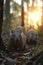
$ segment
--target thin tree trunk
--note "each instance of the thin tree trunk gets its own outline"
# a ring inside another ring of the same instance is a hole
[[[1,35],[2,31],[2,27],[3,21],[3,6],[4,0],[0,0],[0,50],[4,49],[3,50],[5,49],[2,39]]]
[[[25,1],[21,0],[22,6],[21,4],[22,8],[22,12],[21,16],[22,14],[21,18],[22,16],[22,23],[21,24],[24,28],[24,11],[23,2]]]
[[[32,1],[32,5],[33,7],[34,3],[35,0]]]
[[[25,23],[26,27],[26,33],[28,30],[28,11],[29,11],[28,7],[29,1],[27,0],[26,1],[27,7],[26,5],[27,9],[27,12],[25,13],[27,13],[26,24]],[[25,16],[26,16],[26,15],[25,14]]]
[[[42,30],[43,30],[43,0],[42,0]],[[42,31],[43,32],[43,31]]]
[[[10,0],[6,0],[6,4],[5,13],[6,20],[5,18],[6,23],[6,27],[7,31],[8,32],[10,28]]]

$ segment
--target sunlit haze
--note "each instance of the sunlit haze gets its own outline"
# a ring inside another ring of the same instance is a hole
[[[30,25],[34,27],[36,29],[38,29],[38,25],[41,26],[41,22],[42,12],[42,1],[38,0],[35,1],[33,5],[32,4],[32,0],[31,0],[29,6],[31,7],[29,11],[28,12],[28,25]],[[32,8],[32,6],[33,6],[33,7]],[[26,10],[26,7],[25,8]]]
[[[38,28],[38,25],[41,26],[41,17],[42,17],[42,1],[41,0],[35,0],[34,4],[32,4],[32,2],[33,0],[30,0],[30,3],[28,5],[30,7],[30,10],[29,11],[27,11],[27,3],[25,1],[23,5],[24,6],[24,12],[26,12],[27,13],[28,12],[28,24],[34,26],[34,28]],[[20,5],[21,5],[21,0],[12,0]],[[11,5],[10,12],[12,13],[13,12],[12,6]],[[18,14],[21,16],[21,13]],[[10,3],[12,5],[12,3]],[[33,8],[32,6],[34,6]],[[27,18],[27,16],[25,16]],[[5,0],[4,0],[5,3]],[[29,8],[28,9],[29,9]],[[38,25],[37,24],[38,24]]]

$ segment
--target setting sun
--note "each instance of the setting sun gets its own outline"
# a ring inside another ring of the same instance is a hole
[[[41,19],[42,13],[41,9],[37,8],[39,9],[35,9],[34,11],[34,8],[32,12],[32,9],[29,14],[29,16],[30,20],[28,22],[30,21],[30,25],[31,23],[35,28],[35,26],[38,27],[36,26],[38,22],[40,27],[41,23]]]
[[[29,5],[30,9],[29,7],[28,16],[28,26],[32,26],[33,28],[38,29],[38,26],[41,26],[42,22],[41,23],[42,15],[42,1],[38,0],[36,0],[33,5],[32,7],[32,0],[31,3]],[[34,4],[35,4],[35,5],[34,6]]]

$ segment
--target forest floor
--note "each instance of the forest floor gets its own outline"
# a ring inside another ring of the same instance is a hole
[[[38,54],[35,56],[34,57],[30,56],[28,56],[32,53],[30,52],[24,53],[12,52],[5,51],[1,50],[0,53],[0,65],[42,65],[43,63],[43,51]]]

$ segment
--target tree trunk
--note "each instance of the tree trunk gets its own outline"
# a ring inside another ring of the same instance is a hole
[[[3,19],[3,6],[4,0],[0,0],[0,50],[4,49],[3,50],[5,49],[5,47],[3,43],[1,35],[2,31],[2,27]]]
[[[43,34],[43,0],[42,1],[42,22],[41,31]]]
[[[25,24],[26,28],[25,28],[27,33],[28,29],[28,16],[29,6],[28,7],[29,1],[27,0],[26,1],[27,6],[25,7],[27,7],[27,11],[25,13],[27,14],[24,16],[27,16],[27,18],[24,19],[26,19],[26,23]]]
[[[6,26],[5,24],[7,31],[5,32],[8,32],[10,28],[10,0],[6,0],[6,1],[5,5],[6,3],[5,14],[6,20],[5,18]]]
[[[22,16],[22,21],[21,26],[25,27],[24,26],[24,11],[23,2],[25,1],[21,0],[22,12],[21,16],[22,14],[21,18]]]
[[[35,0],[32,1],[32,5],[33,7],[34,3]]]

